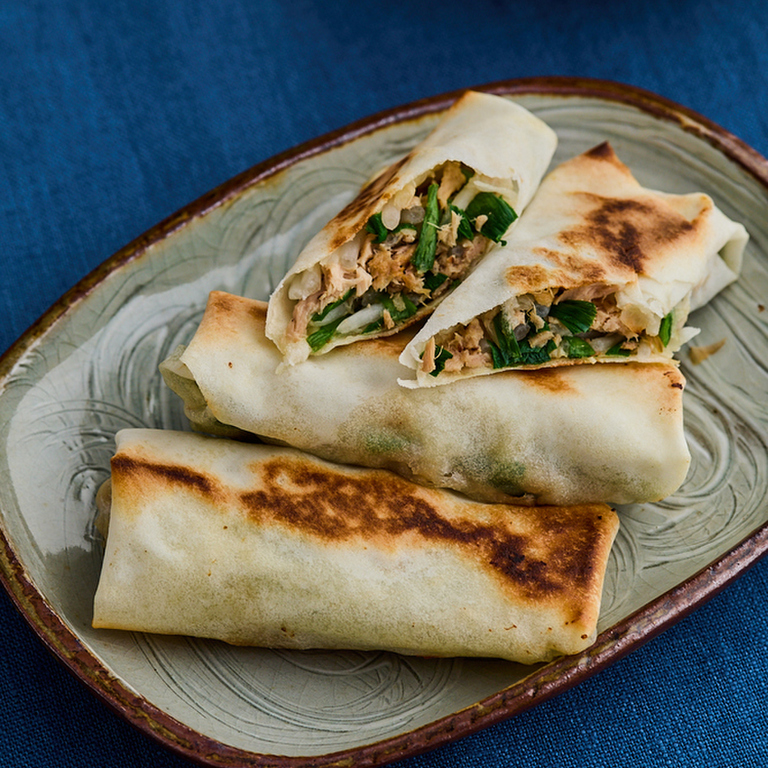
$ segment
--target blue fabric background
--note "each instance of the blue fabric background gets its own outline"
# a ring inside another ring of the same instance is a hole
[[[203,0],[0,0],[0,348],[5,349],[58,297],[109,255],[169,214],[230,177],[284,149],[379,110],[422,97],[500,79],[555,74],[608,78],[647,88],[701,113],[768,155],[768,4],[760,0],[551,1],[526,3],[509,0],[339,1]],[[768,561],[764,561],[692,616],[586,683],[523,715],[424,756],[403,761],[403,768],[481,767],[699,766],[727,768],[768,765]],[[101,704],[49,655],[4,594],[0,595],[0,765],[15,768],[151,766],[182,768],[191,764],[143,737]]]

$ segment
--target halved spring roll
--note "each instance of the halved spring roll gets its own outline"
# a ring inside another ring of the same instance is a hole
[[[429,486],[451,488],[481,500],[553,504],[572,504],[601,501],[615,504],[658,500],[674,492],[684,480],[690,459],[683,429],[682,395],[685,378],[672,364],[599,366],[505,373],[460,381],[448,387],[409,390],[398,385],[399,357],[412,332],[348,345],[276,373],[281,354],[264,335],[265,303],[213,291],[201,323],[186,349],[181,348],[160,366],[167,384],[183,398],[187,415],[198,430],[243,438],[250,434],[297,447],[333,461],[388,469]]]
[[[174,431],[132,429],[118,432],[109,493],[99,494],[109,513],[105,555],[94,603],[93,627],[214,638],[234,644],[297,649],[364,649],[434,656],[488,656],[530,663],[585,650],[594,640],[607,559],[619,524],[617,514],[605,505],[535,509],[473,502],[449,492],[423,488],[384,471],[338,466],[290,449],[241,443]]]
[[[600,362],[665,362],[698,331],[685,326],[689,312],[703,305],[738,276],[748,235],[743,226],[727,218],[706,194],[672,195],[643,188],[606,142],[591,150],[560,165],[547,176],[505,245],[494,248],[472,274],[441,304],[402,353],[401,362],[414,371],[414,378],[402,377],[405,387],[426,387],[506,369],[536,368]]]
[[[309,242],[270,298],[267,333],[283,353],[289,365],[359,339],[392,334],[425,315],[461,281],[494,243],[501,241],[533,195],[552,158],[557,142],[555,133],[533,114],[506,98],[469,91],[448,110],[433,131],[405,157],[381,173]]]

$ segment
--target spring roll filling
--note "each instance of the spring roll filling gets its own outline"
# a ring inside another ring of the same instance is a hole
[[[621,308],[617,302],[617,292],[609,286],[596,284],[573,289],[554,289],[513,297],[500,306],[474,319],[467,325],[459,325],[438,334],[428,342],[421,357],[421,370],[434,376],[444,372],[457,373],[465,369],[482,368],[502,369],[545,364],[550,360],[583,358],[647,360],[653,355],[664,354],[669,357],[697,333],[696,329],[685,327],[689,302],[687,297],[663,317],[630,304]]]
[[[296,276],[289,289],[289,298],[296,301],[288,331],[289,339],[306,339],[315,353],[337,335],[363,335],[396,329],[405,324],[424,306],[445,295],[460,282],[493,242],[499,242],[518,215],[494,188],[463,164],[449,161],[439,167],[420,183],[407,186],[386,203],[381,211],[370,217],[365,228],[324,262]]]

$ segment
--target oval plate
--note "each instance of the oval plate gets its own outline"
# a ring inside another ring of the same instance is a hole
[[[768,164],[761,156],[707,120],[652,94],[607,82],[556,78],[503,82],[478,89],[512,97],[547,121],[560,135],[557,163],[608,138],[643,185],[671,192],[708,191],[727,215],[745,223],[751,234],[742,279],[691,318],[702,330],[697,344],[727,339],[722,351],[695,367],[683,360],[687,433],[694,461],[684,488],[662,503],[621,508],[622,527],[610,558],[596,644],[585,653],[531,668],[494,660],[404,658],[387,653],[295,652],[234,648],[216,642],[92,630],[89,623],[102,552],[93,528],[95,490],[107,476],[115,431],[126,426],[186,428],[179,402],[163,385],[156,366],[179,343],[189,341],[201,317],[208,292],[215,289],[266,299],[303,244],[383,165],[401,156],[426,133],[457,92],[383,113],[294,149],[253,168],[180,211],[106,261],[49,310],[0,360],[0,517],[2,580],[16,605],[51,650],[87,685],[142,731],[189,758],[212,765],[381,765],[437,746],[514,715],[583,680],[663,630],[715,594],[768,550],[768,370],[768,332],[759,297],[768,295]]]

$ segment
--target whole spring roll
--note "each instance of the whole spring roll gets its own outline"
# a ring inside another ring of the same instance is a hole
[[[690,458],[683,430],[683,376],[673,364],[594,366],[508,373],[462,380],[448,387],[410,390],[397,384],[398,358],[411,333],[345,346],[276,373],[281,354],[264,335],[265,303],[213,291],[198,330],[187,347],[179,349],[160,366],[166,383],[183,398],[187,415],[197,430],[242,438],[249,434],[296,447],[335,462],[389,469],[424,485],[454,489],[479,500],[565,505],[600,501],[614,504],[658,500],[675,491],[686,476]]]
[[[495,247],[471,275],[441,304],[405,349],[400,361],[415,372],[415,378],[402,377],[404,386],[432,386],[501,370],[624,361],[663,362],[699,331],[685,326],[689,315],[737,277],[748,236],[743,226],[727,218],[706,194],[672,195],[643,188],[606,142],[558,167],[548,175],[504,246]]]
[[[405,157],[382,172],[308,243],[271,297],[266,332],[284,354],[287,364],[299,363],[310,356],[359,339],[392,334],[424,316],[462,280],[494,243],[500,241],[530,200],[549,164],[557,143],[555,132],[532,114],[507,98],[469,91],[449,109],[435,129]]]
[[[529,663],[583,650],[594,641],[606,564],[618,526],[618,515],[606,505],[540,509],[476,503],[449,492],[419,487],[385,471],[338,466],[288,448],[240,443],[183,432],[134,429],[119,432],[111,473],[111,496],[102,493],[102,504],[109,507],[108,531],[102,570],[94,602],[93,627],[215,638],[232,644],[297,649],[362,649],[434,656],[489,656]]]

